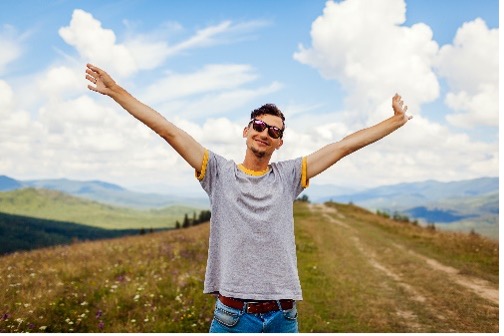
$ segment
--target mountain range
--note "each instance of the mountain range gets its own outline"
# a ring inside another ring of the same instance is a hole
[[[449,182],[442,182],[431,180],[419,182],[390,185],[349,193],[340,193],[336,187],[332,195],[329,188],[325,186],[320,191],[317,187],[313,188],[313,194],[320,196],[314,198],[314,202],[321,203],[331,201],[342,203],[352,203],[372,211],[379,211],[391,214],[398,213],[418,221],[423,225],[433,224],[444,229],[480,233],[498,240],[499,202],[499,177],[484,177],[475,179]]]
[[[400,213],[418,221],[422,224],[435,224],[445,229],[475,232],[498,239],[499,191],[499,177],[484,177],[475,179],[449,182],[442,182],[431,180],[419,182],[390,185],[358,191],[353,191],[349,189],[342,190],[335,185],[311,185],[303,194],[309,195],[310,202],[320,203],[331,201],[342,203],[352,203],[373,211],[379,210],[391,214]],[[25,188],[35,188],[56,190],[73,195],[116,206],[144,209],[160,208],[172,205],[182,205],[205,209],[210,208],[207,198],[189,197],[182,194],[170,195],[137,192],[128,190],[118,185],[100,181],[78,181],[66,179],[53,179],[20,181],[7,176],[0,176],[0,192]]]
[[[75,196],[93,200],[98,202],[116,206],[128,207],[140,209],[159,208],[175,205],[183,205],[198,208],[209,208],[209,203],[206,198],[188,197],[177,195],[171,195],[151,193],[143,193],[128,190],[118,185],[101,181],[80,181],[65,179],[49,179],[20,181],[4,175],[0,175],[0,191],[8,191],[26,188],[32,188],[54,190],[60,191]]]

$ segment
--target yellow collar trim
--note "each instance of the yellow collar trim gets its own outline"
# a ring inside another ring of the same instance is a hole
[[[238,168],[243,172],[248,175],[255,176],[262,176],[269,172],[270,168],[271,167],[266,168],[265,170],[257,171],[246,168],[243,164],[238,164]]]

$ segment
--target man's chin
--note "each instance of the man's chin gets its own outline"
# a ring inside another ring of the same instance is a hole
[[[257,158],[261,158],[265,157],[266,153],[265,151],[258,150],[254,148],[252,148],[252,151]]]

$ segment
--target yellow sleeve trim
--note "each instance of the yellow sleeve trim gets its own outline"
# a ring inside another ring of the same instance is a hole
[[[302,160],[301,181],[301,185],[303,188],[307,188],[309,185],[309,180],[307,177],[307,157],[303,157]]]
[[[206,171],[209,158],[209,153],[208,149],[205,149],[203,158],[201,170],[199,171],[196,170],[195,173],[195,177],[200,181],[204,179]]]

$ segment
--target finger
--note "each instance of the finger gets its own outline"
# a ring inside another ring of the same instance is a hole
[[[95,77],[88,75],[86,75],[86,79],[91,82],[95,84],[96,84],[97,80]]]
[[[96,92],[98,92],[98,91],[95,86],[89,85],[87,86],[89,90]]]
[[[88,63],[87,65],[88,69],[90,69],[92,72],[97,74],[100,75],[105,73],[105,71],[100,68]]]

